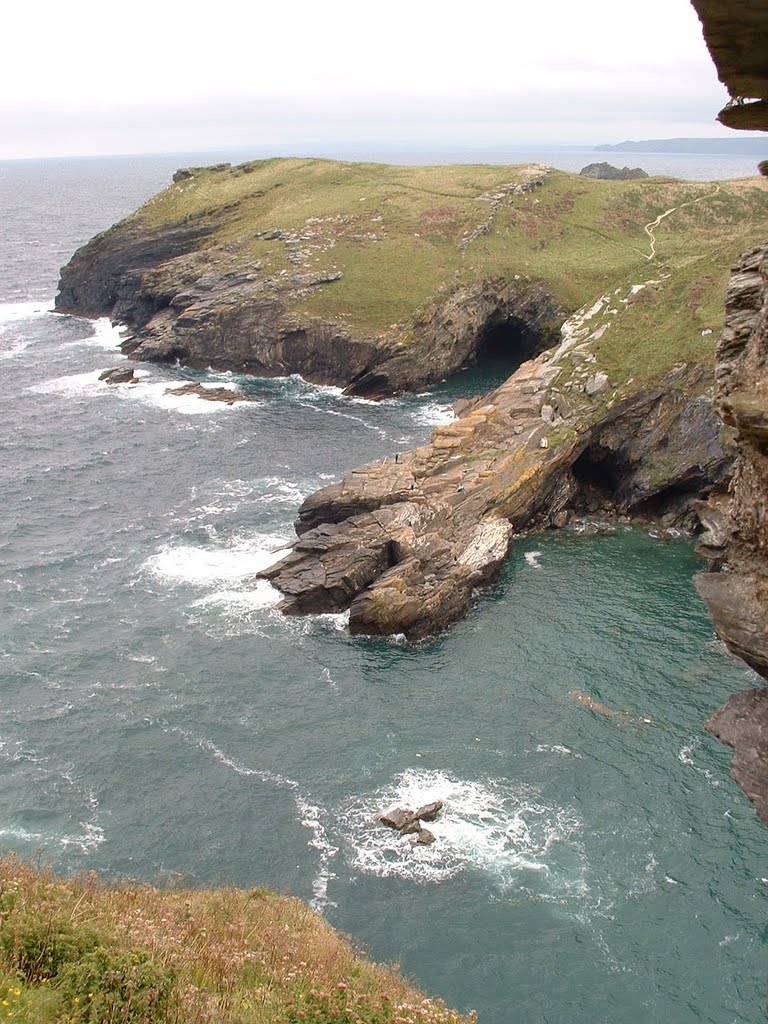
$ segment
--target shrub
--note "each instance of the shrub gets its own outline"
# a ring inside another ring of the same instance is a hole
[[[68,964],[60,974],[59,989],[67,1006],[72,1024],[156,1024],[170,1020],[175,978],[171,971],[150,959],[148,955],[139,951],[117,952],[99,946],[77,962]]]
[[[19,918],[6,920],[0,931],[0,944],[7,966],[25,978],[27,982],[34,984],[55,977],[64,965],[79,960],[97,945],[96,935],[85,929],[75,929],[68,921],[52,916],[42,916],[35,914],[28,914]]]

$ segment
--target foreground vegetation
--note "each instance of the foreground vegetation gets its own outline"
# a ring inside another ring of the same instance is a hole
[[[419,993],[392,970],[373,964],[352,950],[348,942],[302,902],[263,889],[163,890],[133,883],[115,887],[91,875],[75,880],[61,880],[44,869],[31,869],[11,857],[0,858],[0,1024],[290,1024],[468,1024],[474,1017],[463,1018]]]

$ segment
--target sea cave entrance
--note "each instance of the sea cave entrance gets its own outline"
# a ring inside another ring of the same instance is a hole
[[[509,316],[502,320],[491,321],[485,325],[478,336],[474,354],[476,364],[495,365],[506,371],[505,376],[509,376],[523,363],[545,351],[551,345],[551,340],[529,324],[515,316]]]
[[[501,318],[497,315],[486,323],[477,334],[475,343],[468,357],[462,372],[451,379],[452,386],[460,391],[462,397],[482,394],[500,385],[524,363],[552,347],[555,341],[550,331],[543,331],[522,319],[512,315]]]

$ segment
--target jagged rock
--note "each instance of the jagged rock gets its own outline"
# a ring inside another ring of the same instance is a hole
[[[608,390],[609,384],[608,376],[603,372],[599,372],[588,378],[585,384],[585,392],[590,398],[601,394]]]
[[[402,831],[417,821],[412,811],[404,808],[395,808],[379,816],[379,821],[385,825],[397,831]]]
[[[768,585],[757,576],[735,571],[714,573],[703,573],[695,576],[695,584],[706,604],[716,626],[718,633],[732,653],[739,657],[757,672],[768,678],[768,617],[765,612],[768,601]]]
[[[436,820],[440,812],[443,808],[444,804],[442,800],[438,800],[419,807],[415,813],[415,817],[422,821],[432,822]]]
[[[425,828],[421,828],[415,840],[415,845],[432,845],[436,840],[435,835],[429,830]]]
[[[553,406],[549,404],[542,405],[540,416],[541,415],[542,420],[549,423],[553,422],[555,415],[555,411]]]
[[[714,495],[707,501],[698,501],[693,503],[693,509],[697,516],[701,528],[701,532],[696,545],[697,553],[712,563],[714,568],[719,567],[723,562],[730,537],[726,508],[727,499],[724,494]]]
[[[401,835],[417,835],[422,831],[422,827],[419,821],[415,818],[413,820],[399,829]]]
[[[740,392],[724,398],[721,404],[721,415],[726,424],[736,427],[741,437],[763,454],[768,454],[768,395]]]
[[[110,385],[114,385],[126,383],[138,383],[133,367],[118,367],[106,370],[100,374],[98,379],[105,382]]]
[[[230,405],[246,400],[244,396],[237,392],[226,388],[210,388],[198,383],[190,383],[177,387],[164,389],[166,394],[178,396],[194,395],[206,401],[219,402]]]

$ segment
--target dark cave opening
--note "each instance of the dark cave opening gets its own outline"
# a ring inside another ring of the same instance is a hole
[[[502,320],[486,324],[479,336],[474,352],[474,362],[489,367],[494,364],[505,369],[507,376],[511,375],[519,366],[543,352],[551,345],[551,340],[522,320],[512,315]]]
[[[536,329],[520,318],[511,315],[500,320],[497,316],[487,322],[478,334],[474,345],[468,356],[462,372],[451,377],[443,388],[453,399],[476,396],[487,392],[501,385],[524,363],[556,344],[557,339],[551,332]]]

